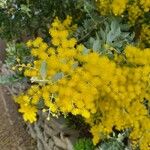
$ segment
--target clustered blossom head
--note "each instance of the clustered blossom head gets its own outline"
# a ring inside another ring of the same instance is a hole
[[[149,88],[150,78],[150,49],[146,49],[142,50],[130,45],[125,48],[123,63],[121,61],[111,60],[106,56],[101,55],[91,50],[87,53],[83,52],[85,48],[82,44],[78,44],[76,39],[71,37],[71,33],[75,30],[75,26],[71,26],[71,17],[68,16],[62,23],[57,17],[52,24],[49,32],[52,38],[50,46],[47,44],[39,37],[32,41],[30,41],[26,44],[31,48],[31,53],[35,60],[32,64],[28,65],[24,70],[24,75],[30,78],[33,83],[33,85],[24,93],[15,98],[16,102],[20,104],[20,110],[23,114],[24,120],[32,122],[36,121],[37,105],[41,99],[44,103],[44,110],[48,109],[50,114],[56,116],[61,114],[66,115],[70,113],[83,116],[86,122],[90,124],[93,137],[93,143],[96,144],[101,140],[108,137],[114,128],[120,131],[130,128],[132,131],[130,135],[131,141],[136,141],[136,144],[139,144],[142,150],[148,150],[150,143],[150,141],[144,139],[150,139],[150,120],[147,107],[144,104],[144,100],[148,100],[148,108],[150,101],[150,92]]]
[[[140,36],[140,47],[145,47],[146,44],[148,46],[146,47],[150,46],[150,24],[143,24],[141,29]]]
[[[107,15],[112,13],[113,14],[117,16],[122,15],[126,10],[129,14],[130,10],[128,9],[133,8],[135,8],[134,12],[137,14],[139,14],[135,11],[139,10],[140,15],[143,15],[142,11],[143,12],[149,12],[150,10],[150,1],[148,0],[131,0],[133,1],[127,0],[121,0],[123,1],[117,0],[96,0],[97,6],[99,7],[100,11],[101,14],[103,15]],[[134,14],[135,19],[137,18],[136,14],[135,16]],[[131,17],[130,14],[129,17]]]
[[[134,28],[136,29],[138,27],[137,35],[139,34],[139,30],[141,27],[140,35],[139,40],[140,38],[140,47],[149,47],[146,45],[149,45],[150,33],[149,35],[150,29],[150,25],[148,20],[146,16],[150,16],[150,0],[113,0],[95,0],[96,2],[96,6],[97,6],[100,13],[100,14],[105,16],[112,15],[119,16],[123,18],[128,21],[129,25],[132,26],[138,26]]]

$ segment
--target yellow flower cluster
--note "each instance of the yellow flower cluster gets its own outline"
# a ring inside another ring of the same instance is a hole
[[[150,89],[149,85],[150,81],[150,50],[148,49],[141,50],[133,46],[127,46],[125,50],[125,59],[126,63],[122,64],[117,63],[117,61],[111,60],[106,56],[103,56],[91,50],[87,53],[84,52],[85,46],[77,44],[77,40],[71,37],[71,34],[75,27],[71,25],[71,17],[68,16],[62,23],[57,17],[52,24],[49,32],[52,38],[51,47],[47,44],[39,37],[32,41],[30,41],[26,44],[31,48],[31,53],[35,58],[34,64],[28,64],[28,68],[26,67],[24,71],[24,75],[31,78],[31,80],[34,84],[28,89],[26,93],[15,98],[16,102],[20,104],[20,110],[23,114],[24,120],[32,122],[36,120],[37,104],[42,100],[44,104],[44,109],[48,109],[51,114],[55,116],[61,114],[67,115],[68,113],[72,113],[74,115],[80,115],[84,117],[86,122],[90,124],[93,137],[93,143],[96,144],[102,139],[108,137],[114,128],[120,131],[130,128],[132,131],[129,138],[139,144],[142,150],[143,147],[148,149],[150,144],[148,139],[150,139],[150,120],[146,106],[143,103],[144,99],[150,100]]]
[[[126,11],[128,13],[128,17],[131,24],[134,25],[134,23],[135,23],[137,19],[141,17],[142,18],[144,14],[145,13],[150,11],[150,1],[148,0],[132,0],[134,1],[126,0],[96,0],[96,2],[101,14],[104,15],[113,14],[117,16],[124,15],[122,14]]]
[[[128,15],[129,23],[132,25],[134,25],[138,19],[144,15],[143,11],[140,7],[138,1],[135,1],[135,2],[129,5],[128,5],[127,9],[128,11]]]
[[[128,61],[129,62],[133,64],[140,65],[150,65],[150,60],[149,62],[150,54],[150,48],[146,48],[142,50],[139,48],[132,46],[127,46],[125,50],[126,56],[126,57]]]
[[[31,101],[32,97],[30,97],[26,94],[23,94],[19,95],[20,96],[14,98],[15,100],[20,106],[19,112],[23,113],[23,117],[25,121],[29,121],[31,123],[35,122],[37,120],[36,115],[37,117],[37,112],[38,110],[36,106],[32,105],[30,105],[30,99]]]
[[[140,4],[144,11],[145,12],[149,12],[150,10],[150,1],[148,0],[140,0]]]
[[[126,66],[117,66],[113,75],[109,74],[113,79],[109,82],[109,86],[107,86],[103,83],[101,94],[104,92],[106,93],[104,97],[99,100],[96,106],[100,108],[97,110],[96,114],[91,117],[87,122],[92,125],[91,131],[93,135],[93,140],[94,144],[98,143],[100,139],[106,138],[111,133],[113,128],[117,129],[117,130],[121,131],[125,129],[132,128],[132,131],[130,135],[130,139],[140,145],[141,150],[145,150],[149,148],[150,140],[150,119],[148,114],[149,112],[143,104],[143,100],[146,99],[150,101],[149,89],[150,77],[150,62],[149,57],[150,53],[150,49],[146,49],[142,50],[133,46],[128,46],[125,48],[126,62]],[[98,118],[101,120],[95,124],[92,122],[96,122]],[[110,88],[108,91],[108,87]],[[99,116],[98,114],[99,111]]]
[[[108,15],[112,15],[112,14],[116,16],[120,16],[128,20],[129,25],[131,26],[138,25],[138,30],[135,28],[137,35],[136,37],[140,40],[139,45],[141,47],[149,47],[150,42],[150,26],[148,22],[146,21],[145,20],[145,16],[149,16],[150,10],[150,0],[131,0],[133,1],[127,0],[96,0],[96,4],[100,12],[100,14],[105,16]],[[140,29],[140,34],[139,32]],[[139,35],[141,36],[138,36]]]
[[[96,2],[101,14],[103,15],[107,15],[107,14],[111,13],[110,1],[108,0],[96,0]]]
[[[117,16],[120,15],[125,11],[127,2],[129,1],[127,0],[121,0],[123,1],[117,0],[96,0],[97,4],[97,5],[99,8],[100,9],[100,13],[103,15],[111,14],[112,13]]]
[[[145,47],[145,44],[150,45],[150,24],[144,24],[142,25],[142,28],[140,33],[140,47]],[[145,43],[145,44],[144,43]]]
[[[52,47],[49,47],[47,43],[44,42],[42,38],[38,37],[33,41],[29,40],[26,45],[31,48],[31,55],[36,58],[32,65],[30,63],[26,65],[24,63],[23,65],[19,64],[20,67],[24,68],[24,75],[28,77],[30,77],[32,82],[38,83],[37,87],[35,85],[30,88],[26,93],[27,94],[22,94],[16,98],[16,102],[20,104],[23,115],[24,114],[24,119],[29,121],[32,122],[36,120],[36,115],[37,110],[33,109],[35,113],[31,113],[30,116],[26,117],[25,116],[27,116],[28,112],[27,106],[34,108],[38,104],[41,99],[44,100],[44,104],[48,107],[53,114],[57,112],[58,105],[57,107],[55,104],[57,99],[60,106],[62,103],[62,107],[61,107],[64,113],[70,111],[69,107],[69,103],[67,104],[58,101],[62,101],[57,97],[56,99],[55,95],[58,91],[59,89],[61,95],[63,95],[59,97],[65,101],[66,95],[64,95],[66,88],[67,87],[64,87],[65,82],[65,78],[66,78],[68,78],[75,69],[78,64],[77,59],[80,55],[81,51],[84,47],[81,45],[77,45],[75,49],[75,46],[77,42],[75,38],[68,38],[71,34],[76,28],[76,25],[71,26],[71,22],[72,18],[69,16],[62,22],[56,18],[52,24],[50,30],[49,29],[50,34],[52,37]],[[60,81],[55,81],[55,79],[57,75],[63,75],[64,79]],[[72,103],[70,103],[70,107],[72,107]],[[66,104],[68,105],[68,108],[66,108]],[[68,87],[68,91],[71,90]],[[23,106],[25,107],[23,111]],[[44,71],[41,69],[45,69]],[[52,102],[55,101],[54,103]]]
[[[120,0],[122,1],[118,0],[113,0],[111,6],[111,7],[113,14],[117,16],[118,15],[120,15],[125,11],[128,0]]]

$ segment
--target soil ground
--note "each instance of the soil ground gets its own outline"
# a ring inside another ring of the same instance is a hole
[[[35,146],[35,142],[26,131],[25,125],[20,115],[17,110],[17,106],[14,102],[6,89],[6,88],[0,86],[0,150],[36,150]],[[4,50],[3,52],[4,46],[0,39],[0,61],[3,61],[4,57]],[[0,67],[1,69],[1,65]]]
[[[6,89],[5,91],[4,88],[0,87],[0,150],[35,150],[35,145],[34,141],[27,132],[25,128],[24,123],[21,117],[18,113],[17,111],[17,107],[13,101],[11,97],[12,96],[7,95]]]

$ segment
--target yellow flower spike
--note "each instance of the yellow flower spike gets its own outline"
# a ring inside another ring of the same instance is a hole
[[[28,62],[27,67],[31,67],[31,64],[29,63]]]
[[[59,46],[60,44],[60,39],[56,38],[57,39],[52,39],[52,44],[55,46]]]
[[[26,77],[31,75],[30,71],[26,69],[24,72],[24,76],[26,76]]]
[[[69,41],[69,47],[74,47],[76,45],[77,41],[75,38],[71,38]]]
[[[66,30],[62,30],[64,31],[60,31],[60,35],[59,36],[61,40],[67,39],[67,38],[69,34],[70,33]]]
[[[33,46],[34,47],[38,47],[42,44],[43,40],[41,37],[38,37],[32,42]]]
[[[22,105],[21,103],[20,107],[19,112],[23,113],[23,117],[25,121],[29,121],[31,123],[35,122],[37,119],[36,117],[37,109],[35,106],[27,105]]]
[[[43,42],[43,44],[42,42],[39,48],[40,50],[45,51],[46,51],[48,47],[47,43]]]
[[[29,40],[26,44],[28,48],[29,46],[29,49],[32,45],[32,40]]]
[[[51,55],[55,55],[55,49],[53,48],[49,48],[47,51],[47,53]]]
[[[57,30],[55,29],[51,29],[50,33],[53,38],[59,38],[59,35]]]
[[[67,27],[70,26],[72,21],[72,17],[71,16],[67,16],[67,18],[63,21],[63,25]]]
[[[32,70],[31,72],[30,70],[30,76],[34,76],[33,77],[38,75],[38,72],[36,70]]]
[[[31,102],[31,103],[35,105],[38,104],[38,103],[40,99],[40,97],[36,94],[34,95],[33,96]]]
[[[51,103],[50,105],[50,109],[52,113],[56,113],[57,112],[57,108],[55,104]]]
[[[112,3],[112,7],[111,5],[113,13],[117,16],[117,15],[121,15],[125,10],[128,0],[121,0],[123,1],[117,0],[113,0]]]
[[[74,108],[72,111],[72,114],[75,115],[79,115],[80,114],[80,110],[78,108]]]
[[[42,52],[41,54],[40,52],[39,58],[44,60],[48,59],[48,56],[46,52]]]
[[[88,118],[86,119],[90,118],[90,114],[89,111],[85,110],[84,109],[82,113],[81,113],[83,117]]]
[[[34,95],[34,90],[31,88],[29,88],[27,92],[27,94],[31,95],[30,96]]]
[[[24,102],[29,103],[30,101],[30,97],[26,95],[24,95],[23,98]]]
[[[81,45],[77,45],[77,50],[80,52],[82,52],[84,48],[84,45],[80,44]]]
[[[31,51],[31,54],[34,56],[38,56],[39,53],[38,53],[37,49],[33,48]]]

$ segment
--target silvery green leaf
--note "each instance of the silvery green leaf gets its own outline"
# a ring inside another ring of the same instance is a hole
[[[31,11],[27,5],[22,4],[21,7],[21,11],[26,14],[30,17],[31,17],[30,11],[31,13]]]
[[[106,34],[110,31],[110,27],[108,22],[103,23],[105,24],[105,30]]]
[[[120,24],[120,26],[121,30],[125,31],[129,31],[129,27],[128,24]]]
[[[44,106],[44,102],[41,98],[37,104],[38,109],[42,109]]]
[[[133,40],[135,36],[135,33],[132,33],[130,36],[131,40]]]
[[[124,135],[119,133],[118,136],[117,140],[118,142],[122,142],[124,139]]]
[[[122,41],[120,42],[121,41],[117,42],[117,41],[113,43],[113,47],[114,46],[118,48],[121,48],[122,46]]]
[[[7,45],[6,52],[7,52],[11,54],[14,54],[12,53],[16,52],[16,47],[14,42],[9,43]]]
[[[85,44],[87,48],[92,49],[95,51],[97,50],[103,54],[108,54],[108,50],[110,50],[106,48],[106,45],[108,45],[108,47],[111,47],[115,49],[120,53],[124,50],[124,46],[125,47],[127,43],[131,43],[133,40],[134,34],[131,35],[129,31],[130,30],[125,30],[127,26],[128,25],[121,24],[121,19],[116,17],[113,18],[105,20],[102,24],[97,27],[96,33],[93,37],[92,35]],[[86,22],[86,26],[91,26],[91,24],[87,23],[87,20]],[[87,51],[85,50],[84,52],[86,53]],[[83,35],[86,33],[86,30],[85,32]]]
[[[40,74],[43,80],[46,78],[47,74],[47,65],[46,61],[43,61],[41,64],[40,70]]]
[[[106,34],[102,28],[100,28],[100,34],[103,40],[106,40]]]
[[[77,62],[73,64],[72,67],[74,69],[76,69],[78,67],[79,63]]]
[[[84,54],[88,54],[89,52],[89,48],[88,50],[85,46],[82,52]]]
[[[113,54],[114,53],[110,52],[108,53],[108,57],[112,59],[113,58]]]
[[[90,2],[86,1],[85,0],[84,6],[83,4],[85,11],[89,12],[87,13],[91,12],[94,8],[93,4],[92,6]]]
[[[115,29],[118,28],[117,23],[114,19],[111,23],[111,30],[113,31],[117,30]]]
[[[15,76],[11,75],[6,75],[8,76],[4,75],[0,75],[0,85],[11,84],[18,81],[19,79],[18,80]]]
[[[63,72],[58,72],[60,73],[56,73],[52,78],[52,82],[58,81],[59,79],[63,79],[61,78],[65,75],[64,74]]]
[[[122,36],[125,38],[129,36],[129,33],[122,33]]]
[[[94,41],[93,46],[93,51],[98,51],[100,48],[100,39],[99,41],[98,39]]]
[[[113,32],[112,30],[108,33],[107,38],[107,43],[110,43],[116,39],[121,33],[120,28],[115,29]]]
[[[114,139],[115,140],[111,139],[113,140],[108,140],[107,142],[103,142],[99,148],[101,148],[101,150],[123,150],[124,148],[124,144],[120,142],[118,142],[118,141]]]
[[[89,46],[92,47],[95,40],[92,36],[89,40]]]

